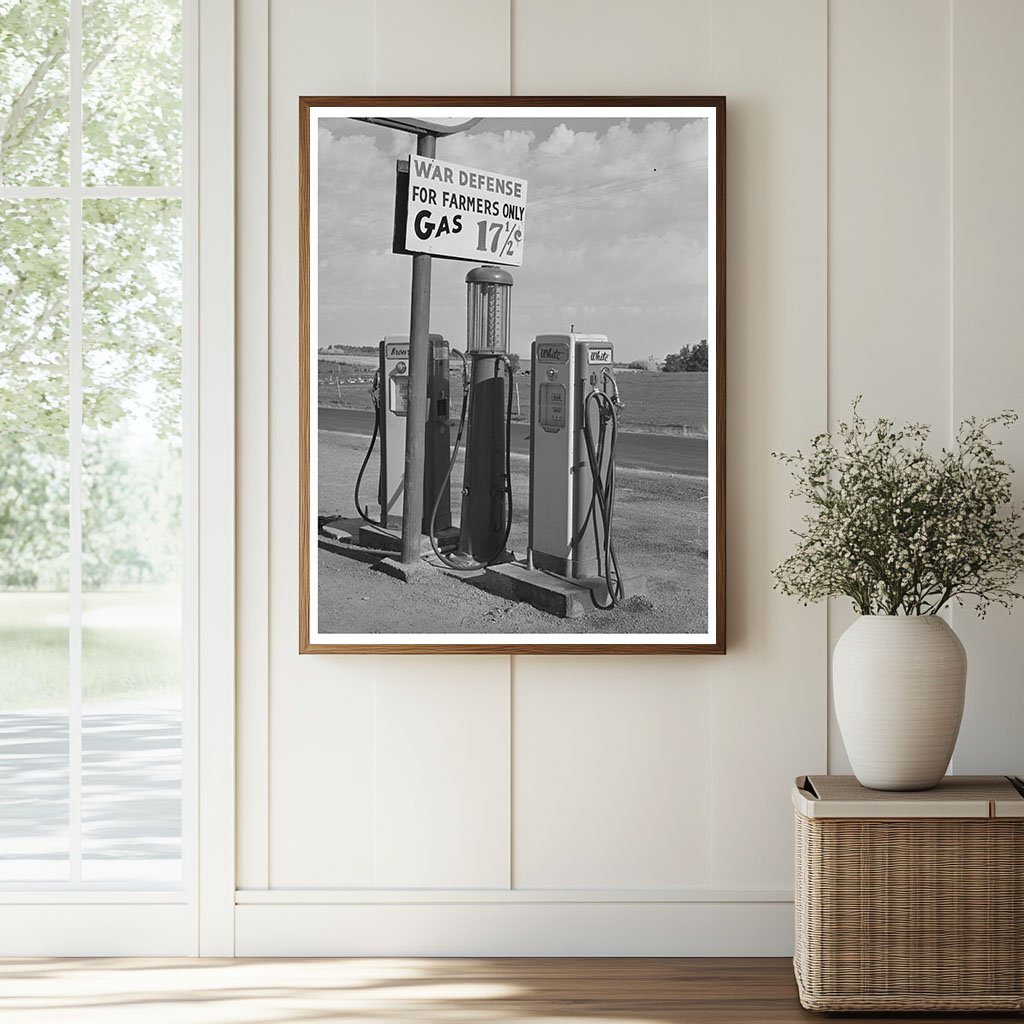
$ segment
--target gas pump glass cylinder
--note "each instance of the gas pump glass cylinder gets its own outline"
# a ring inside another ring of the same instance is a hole
[[[509,349],[509,301],[513,279],[510,273],[498,267],[478,267],[467,274],[468,299],[467,351],[507,353]]]

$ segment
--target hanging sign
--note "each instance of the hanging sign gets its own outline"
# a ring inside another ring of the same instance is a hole
[[[499,265],[520,266],[522,262],[527,181],[497,172],[472,168],[413,154],[408,159],[408,186],[404,198],[407,204],[405,212],[398,203],[395,217],[404,217],[404,235],[396,222],[396,243],[400,238],[406,252]]]

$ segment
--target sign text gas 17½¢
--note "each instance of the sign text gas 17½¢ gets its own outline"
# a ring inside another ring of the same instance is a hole
[[[408,209],[405,244],[406,251],[500,265],[520,266],[522,262],[527,181],[503,174],[467,167],[412,154],[409,159]]]

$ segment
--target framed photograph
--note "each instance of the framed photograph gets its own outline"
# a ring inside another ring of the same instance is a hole
[[[300,653],[725,653],[725,101],[723,97],[301,97],[299,105]]]

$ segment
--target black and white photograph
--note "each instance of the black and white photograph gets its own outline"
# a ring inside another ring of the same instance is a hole
[[[724,647],[724,99],[388,100],[303,98],[300,102],[300,506],[301,651],[721,651]]]

